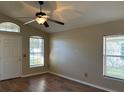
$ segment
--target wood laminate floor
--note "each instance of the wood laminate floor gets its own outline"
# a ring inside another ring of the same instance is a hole
[[[49,92],[88,92],[86,91],[91,92],[103,92],[103,90],[98,89],[85,85],[77,83],[73,81],[62,78],[51,74],[42,74],[44,75],[31,76],[33,77],[19,78],[10,80],[0,81],[0,91],[5,92],[32,92],[30,91],[35,92],[46,92],[44,91]]]

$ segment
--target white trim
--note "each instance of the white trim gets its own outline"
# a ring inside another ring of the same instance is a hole
[[[83,81],[72,78],[64,75],[53,72],[47,72],[61,77],[62,77],[76,82],[87,85],[97,88],[103,90],[112,92],[116,92],[118,91],[114,90],[108,88],[102,87],[98,85],[93,84]]]
[[[20,36],[21,47],[20,45],[21,49],[20,54],[19,58],[20,56],[19,60],[20,58],[19,62],[21,59],[21,63],[20,70],[21,70],[20,73],[20,77],[22,74],[22,61],[23,63],[22,58],[23,60],[22,55],[23,55],[22,52],[22,36]]]
[[[118,78],[105,75],[104,74],[104,78],[114,80],[121,82],[124,82],[124,79],[122,79]]]
[[[23,77],[27,77],[34,76],[42,74],[49,73],[48,71],[44,71],[44,72],[33,73],[20,76],[23,78]]]

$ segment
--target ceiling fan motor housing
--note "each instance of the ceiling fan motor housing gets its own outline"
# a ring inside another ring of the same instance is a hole
[[[43,1],[39,1],[39,4],[42,5],[45,3]]]
[[[36,15],[36,17],[41,17],[45,15],[47,15],[43,12],[37,12]]]

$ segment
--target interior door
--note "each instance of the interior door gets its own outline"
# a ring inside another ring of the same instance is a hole
[[[22,49],[21,36],[15,35],[0,35],[1,39],[0,37],[1,40],[0,45],[1,43],[0,47],[1,45],[1,58],[0,62],[1,64],[0,68],[1,72],[0,71],[1,80],[9,79],[21,76],[21,65],[22,61],[21,63],[22,55],[21,57],[22,53],[21,54]]]

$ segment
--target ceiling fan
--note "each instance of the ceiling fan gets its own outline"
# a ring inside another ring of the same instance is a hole
[[[64,23],[50,18],[50,17],[45,14],[47,13],[42,12],[41,7],[42,4],[43,6],[44,2],[42,1],[37,2],[39,3],[40,7],[40,12],[38,12],[35,14],[35,18],[30,21],[24,23],[24,25],[29,24],[33,22],[37,22],[38,24],[43,25],[46,27],[49,27],[49,24],[46,22],[49,21],[62,25],[64,25]],[[19,18],[31,18],[29,17],[16,17]]]

